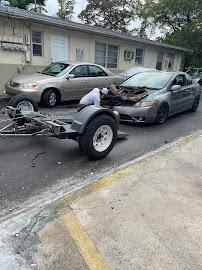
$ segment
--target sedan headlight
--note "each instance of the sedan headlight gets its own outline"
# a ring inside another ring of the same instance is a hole
[[[37,83],[32,82],[34,83],[29,83],[23,84],[21,85],[23,89],[35,89],[37,87],[38,87],[39,84]]]
[[[136,103],[135,106],[136,107],[140,108],[141,107],[155,107],[157,105],[158,101],[156,100],[152,100],[150,101],[141,101]]]

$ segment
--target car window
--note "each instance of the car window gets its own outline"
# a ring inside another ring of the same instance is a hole
[[[87,77],[89,76],[88,71],[88,66],[86,65],[81,65],[76,67],[69,73],[75,75],[75,77]]]
[[[67,71],[71,66],[69,64],[63,63],[54,63],[50,65],[44,69],[40,71],[37,72],[39,73],[52,76],[62,76],[60,75],[64,72],[68,72]]]
[[[89,77],[94,77],[107,76],[107,75],[101,68],[96,66],[90,65],[89,68]]]
[[[188,74],[186,75],[187,85],[191,85],[193,82],[191,76],[189,76]]]
[[[187,85],[187,81],[185,76],[183,75],[177,75],[173,82],[173,85],[177,85],[186,86]]]

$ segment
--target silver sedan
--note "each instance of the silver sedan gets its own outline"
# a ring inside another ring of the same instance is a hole
[[[76,64],[64,63],[60,62],[58,63],[54,63],[36,73],[19,75],[10,79],[5,86],[6,92],[9,96],[18,95],[25,95],[34,99],[37,103],[41,103],[48,107],[54,107],[56,104],[66,100],[79,99],[84,95],[96,87],[107,87],[112,82],[119,85],[123,80],[122,76],[113,74],[112,72],[105,68],[95,64],[91,64],[85,63]]]
[[[156,123],[160,124],[164,123],[169,116],[188,110],[195,112],[197,110],[201,96],[200,85],[187,74],[182,72],[170,72],[150,71],[136,74],[125,81],[121,84],[120,91],[124,98],[121,102],[113,107],[113,110],[118,111],[122,120],[129,120],[138,123]],[[139,94],[132,96],[130,95],[134,90]],[[127,95],[129,96],[127,100]]]

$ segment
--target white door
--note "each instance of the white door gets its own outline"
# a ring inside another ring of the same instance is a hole
[[[63,36],[56,35],[52,35],[51,38],[51,58],[52,62],[68,61],[69,59],[69,47],[68,38]]]

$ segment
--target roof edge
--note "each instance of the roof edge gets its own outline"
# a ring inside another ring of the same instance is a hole
[[[137,42],[143,44],[149,45],[166,48],[172,49],[185,52],[193,52],[193,50],[174,45],[163,43],[156,41],[145,39],[126,33],[124,33],[103,28],[86,24],[84,24],[67,20],[65,20],[55,17],[38,13],[17,8],[0,5],[0,14],[4,15],[8,15],[12,17],[16,17],[20,19],[26,19],[39,23],[57,26],[63,26],[61,27],[69,28],[73,30],[86,32],[89,33],[89,32],[98,35],[104,35],[108,36],[112,38],[118,38],[124,40],[126,40],[132,42]]]

